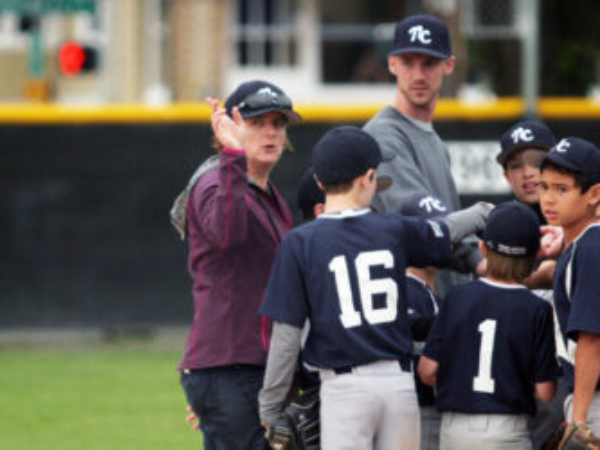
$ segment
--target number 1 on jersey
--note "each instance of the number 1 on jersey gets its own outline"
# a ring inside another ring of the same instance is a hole
[[[481,334],[478,374],[473,380],[473,390],[477,392],[490,393],[494,393],[495,389],[495,382],[491,375],[491,367],[497,321],[495,320],[487,319],[479,324],[478,330]]]

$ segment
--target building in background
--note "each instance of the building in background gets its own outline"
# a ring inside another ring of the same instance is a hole
[[[207,95],[223,95],[245,78],[271,78],[303,102],[352,103],[387,101],[393,89],[386,67],[386,57],[396,21],[409,14],[429,12],[444,18],[451,27],[459,63],[457,71],[443,93],[447,97],[459,97],[469,101],[489,101],[499,97],[523,97],[532,105],[539,96],[576,96],[597,95],[600,78],[600,32],[591,21],[600,11],[600,5],[592,0],[582,0],[585,6],[567,12],[561,0],[499,0],[492,2],[481,0],[350,0],[343,2],[315,0],[0,0],[0,102],[19,102],[35,99],[77,104],[193,102]],[[80,72],[66,76],[61,69],[60,52],[66,42],[77,42],[94,60]]]

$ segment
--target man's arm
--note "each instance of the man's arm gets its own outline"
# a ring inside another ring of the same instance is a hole
[[[273,327],[263,387],[259,394],[259,410],[261,421],[267,427],[278,417],[284,406],[286,398],[290,389],[297,364],[301,345],[301,329],[275,320]]]
[[[572,421],[576,423],[585,423],[592,398],[594,394],[600,373],[600,335],[583,332],[579,332],[577,347],[575,357],[575,384],[573,398],[573,414]]]

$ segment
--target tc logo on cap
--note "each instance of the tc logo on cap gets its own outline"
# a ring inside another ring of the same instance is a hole
[[[441,212],[446,212],[447,208],[443,205],[441,201],[431,196],[427,196],[422,199],[419,203],[419,208],[426,209],[427,213],[431,213],[435,210]]]
[[[563,153],[567,152],[567,151],[570,146],[570,144],[568,140],[566,139],[562,139],[556,146],[555,148],[557,152]]]
[[[410,41],[413,42],[417,41],[417,40],[423,44],[429,44],[432,42],[431,38],[431,34],[430,30],[423,27],[423,25],[416,25],[407,30],[410,35]]]
[[[515,144],[519,142],[519,141],[530,142],[534,139],[534,136],[531,130],[527,128],[519,127],[512,132],[511,136]]]

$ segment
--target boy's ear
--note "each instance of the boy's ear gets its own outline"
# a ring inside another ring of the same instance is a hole
[[[600,205],[600,184],[594,184],[586,193],[586,195],[588,200],[588,204],[596,208]]]
[[[374,175],[374,169],[368,169],[365,173],[361,175],[356,179],[361,186],[363,185],[367,185],[371,180]]]
[[[480,252],[484,258],[487,257],[487,248],[484,243],[481,239],[478,243],[478,247]]]

